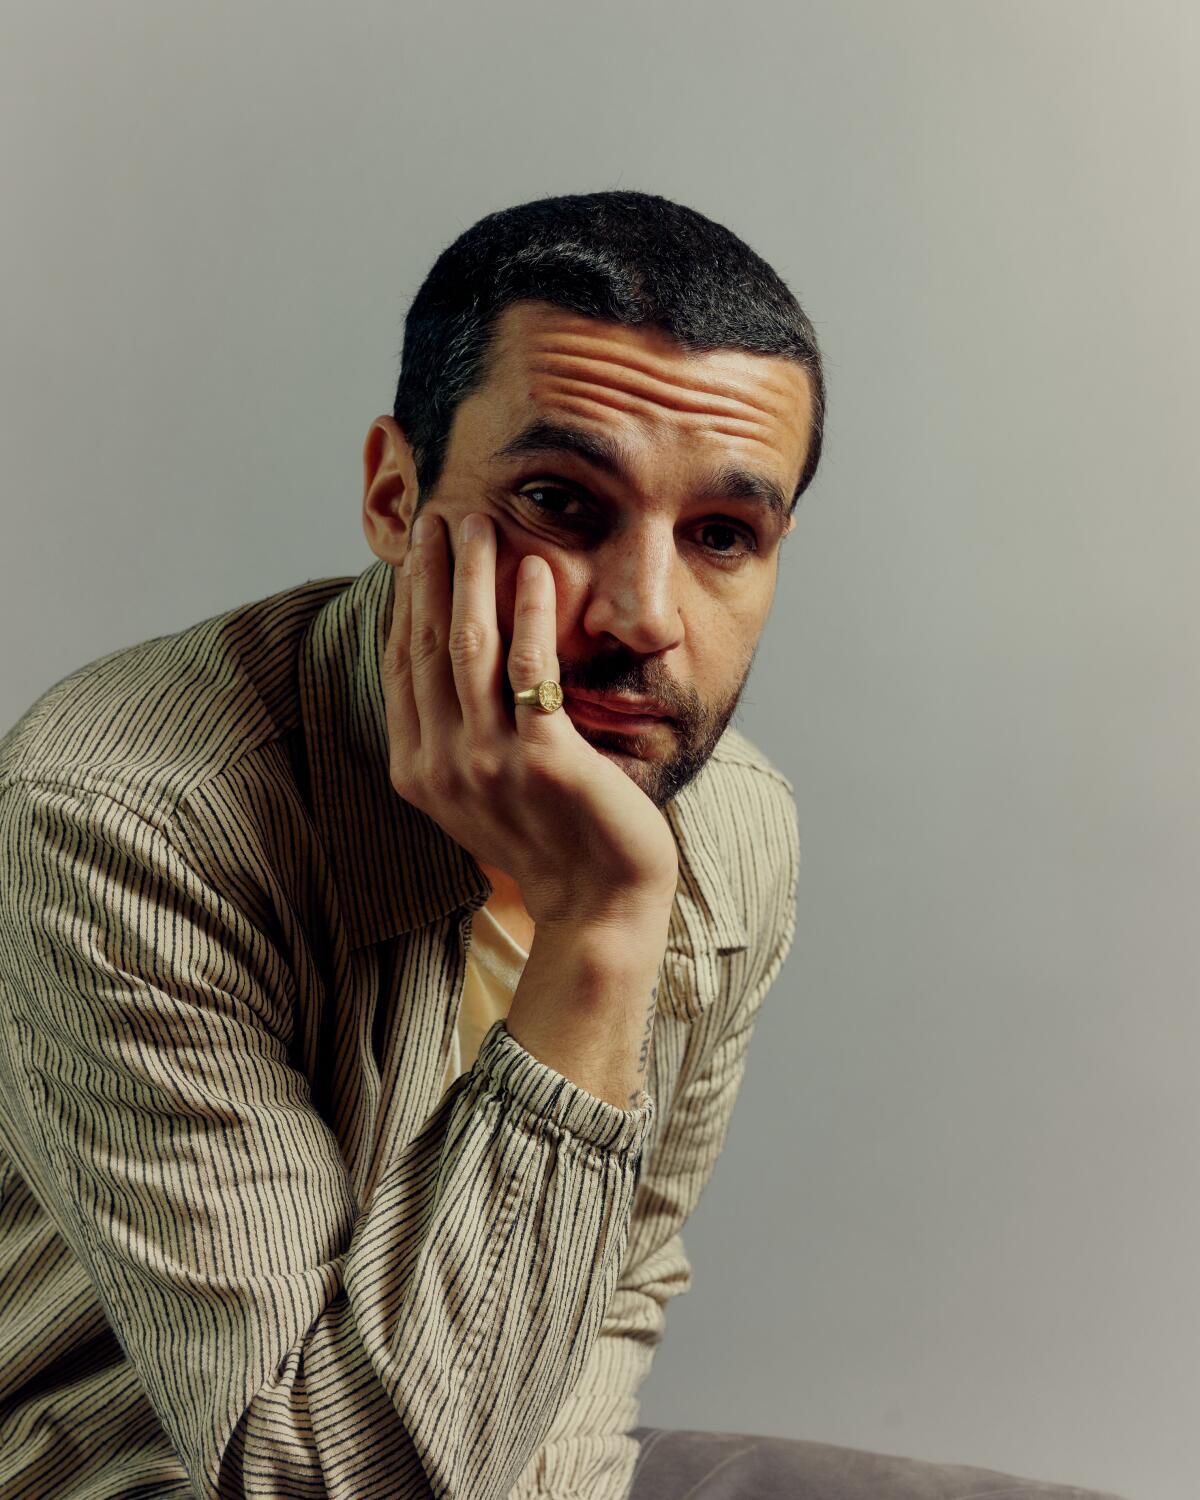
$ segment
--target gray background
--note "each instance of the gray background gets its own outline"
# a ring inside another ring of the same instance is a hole
[[[404,310],[438,250],[485,211],[553,192],[632,186],[666,194],[726,222],[775,264],[815,319],[829,366],[828,451],[794,533],[740,724],[795,781],[803,842],[798,942],[759,1023],[727,1151],[685,1237],[696,1269],[643,1391],[643,1423],[756,1431],[989,1466],[1161,1500],[1195,1496],[1200,1333],[1196,979],[1200,731],[1197,688],[1198,54],[1197,12],[1164,3],[584,4],[5,4],[0,51],[3,180],[3,725],[79,663],[314,577],[357,573],[373,561],[359,525],[362,436],[392,399]]]

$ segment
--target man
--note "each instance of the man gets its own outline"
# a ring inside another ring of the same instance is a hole
[[[991,1474],[800,1442],[637,1428],[637,1395],[665,1326],[665,1304],[691,1285],[681,1232],[722,1151],[755,1019],[793,940],[798,852],[792,786],[731,723],[774,593],[780,548],[819,457],[825,391],[813,328],[780,278],[735,235],[690,210],[649,194],[614,192],[542,200],[484,218],[441,255],[410,309],[394,413],[373,423],[364,447],[363,527],[377,562],[357,578],[314,581],[90,663],[50,689],[0,741],[0,847],[6,872],[0,927],[0,1226],[0,1494],[16,1496],[588,1497],[799,1494],[960,1495]]]

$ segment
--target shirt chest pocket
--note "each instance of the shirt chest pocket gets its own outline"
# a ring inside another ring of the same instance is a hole
[[[697,1020],[717,1001],[723,982],[721,955],[714,951],[706,951],[695,957],[669,945],[660,968],[658,1006],[658,1014],[689,1022]]]

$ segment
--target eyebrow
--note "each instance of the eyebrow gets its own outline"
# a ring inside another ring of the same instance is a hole
[[[490,456],[495,461],[548,453],[569,453],[615,478],[627,479],[633,465],[623,444],[616,437],[567,424],[537,418]],[[715,466],[701,477],[700,487],[705,496],[756,502],[773,514],[782,524],[787,518],[790,503],[783,489],[771,478],[735,464]]]

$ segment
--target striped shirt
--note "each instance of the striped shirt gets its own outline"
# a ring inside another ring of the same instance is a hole
[[[496,1019],[469,1067],[446,1088],[474,916],[492,889],[472,857],[391,787],[380,667],[392,569],[379,560],[359,575],[310,582],[95,660],[53,685],[0,740],[0,1492],[6,1500],[194,1496],[621,1500],[632,1485],[639,1390],[664,1331],[666,1303],[692,1286],[681,1230],[709,1179],[726,1137],[756,1016],[793,940],[799,853],[793,787],[762,753],[730,726],[700,774],[665,809],[681,856],[644,1093],[629,1110],[594,1096],[530,1054]]]

